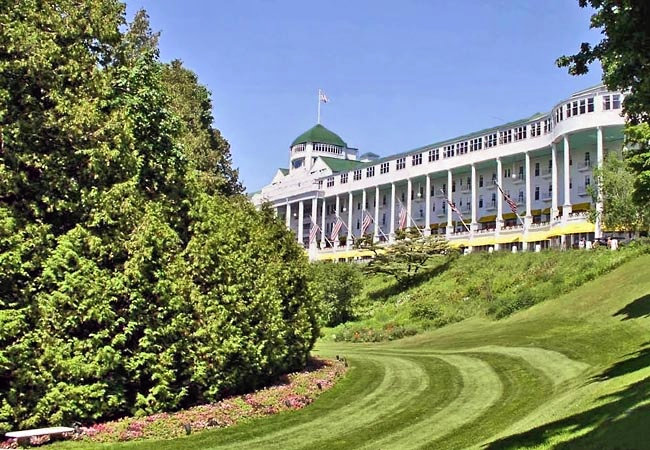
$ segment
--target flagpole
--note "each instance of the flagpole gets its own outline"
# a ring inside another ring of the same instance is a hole
[[[423,232],[418,226],[416,222],[409,213],[408,210],[408,208],[406,208],[407,214],[407,216],[411,224],[412,223],[413,224],[420,234],[422,236],[424,236]],[[398,198],[399,203],[401,208],[405,208],[404,207],[401,201]]]
[[[470,232],[471,231],[469,227],[467,226],[462,217],[459,213],[456,213],[456,214],[463,225],[468,232]],[[447,194],[442,189],[442,187],[440,190],[443,194],[443,196]],[[449,204],[449,200],[447,199],[445,199],[448,204]],[[451,209],[451,205],[447,205],[450,207]],[[453,207],[452,210],[453,212]]]
[[[318,97],[317,118],[317,124],[320,124],[320,116],[321,98],[321,90],[319,87],[318,92]]]
[[[513,212],[519,220],[523,228],[527,227],[519,214],[513,211]],[[507,196],[501,187],[495,179],[494,182],[497,186],[503,197]],[[510,198],[509,195],[508,198]]]

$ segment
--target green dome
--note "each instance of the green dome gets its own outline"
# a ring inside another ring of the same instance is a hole
[[[330,144],[343,147],[347,147],[347,145],[341,138],[341,137],[319,124],[316,125],[299,136],[292,142],[291,147],[295,146],[295,145],[309,142],[314,143],[321,143]]]

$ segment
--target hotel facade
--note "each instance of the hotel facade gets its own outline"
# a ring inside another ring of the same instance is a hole
[[[602,202],[593,200],[589,187],[595,184],[593,169],[602,164],[605,153],[622,149],[623,139],[622,93],[609,91],[602,85],[575,93],[559,103],[549,112],[386,157],[365,153],[360,155],[336,134],[319,124],[297,137],[290,146],[289,168],[278,170],[270,184],[251,196],[254,204],[268,203],[295,233],[297,239],[309,252],[311,259],[341,259],[364,255],[351,249],[353,241],[362,235],[364,217],[369,216],[372,221],[365,231],[377,241],[390,243],[406,218],[406,227],[418,227],[422,233],[445,236],[452,245],[472,250],[480,249],[537,250],[551,246],[564,247],[601,237],[603,232],[601,224],[589,222],[588,215],[591,209],[602,210]],[[517,215],[512,210],[499,190],[499,185],[517,206]],[[340,218],[345,224],[332,240],[332,229]],[[314,239],[309,239],[313,223],[320,227]],[[453,203],[461,215],[448,206]]]

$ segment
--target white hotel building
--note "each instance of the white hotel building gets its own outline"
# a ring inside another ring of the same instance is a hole
[[[271,183],[251,197],[256,206],[268,202],[296,234],[298,242],[309,248],[311,259],[348,258],[363,255],[351,249],[352,240],[361,235],[362,220],[367,211],[374,220],[365,233],[371,233],[377,241],[389,241],[394,238],[402,208],[407,209],[408,227],[418,226],[424,233],[444,235],[453,245],[470,249],[510,249],[515,246],[522,251],[548,247],[570,245],[583,238],[589,240],[602,235],[601,224],[588,222],[588,210],[603,208],[599,202],[593,203],[587,188],[594,182],[593,168],[602,163],[604,154],[609,151],[620,151],[623,140],[622,94],[599,86],[578,92],[560,102],[549,112],[382,158],[372,153],[358,154],[358,150],[350,147],[337,135],[319,124],[299,136],[290,146],[289,168],[278,170]],[[506,203],[494,181],[516,202],[523,224]],[[339,239],[329,242],[331,230],[339,216],[344,222]],[[315,241],[309,244],[309,232],[313,220],[321,229]],[[448,205],[447,200],[455,203],[468,227],[469,232]]]

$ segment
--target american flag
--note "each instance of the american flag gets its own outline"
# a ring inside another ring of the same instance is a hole
[[[511,199],[509,195],[505,193],[499,184],[495,181],[495,183],[497,186],[502,195],[503,195],[506,202],[512,211],[513,213],[517,214],[517,205],[515,201]]]
[[[406,227],[407,219],[407,210],[401,204],[400,208],[399,221],[399,229],[403,229]]]
[[[320,230],[320,228],[312,216],[311,220],[312,224],[311,225],[309,238],[309,242],[310,244],[316,240],[317,236],[317,234]]]
[[[338,236],[342,226],[343,226],[343,221],[338,217],[337,216],[337,220],[334,224],[332,228],[331,236],[331,240],[334,241],[338,239]]]
[[[329,102],[329,99],[325,93],[325,92],[319,90],[319,101],[323,103],[325,103]]]
[[[372,217],[371,216],[368,212],[364,210],[364,213],[365,215],[362,222],[362,235],[365,234],[366,229],[368,228],[373,221]]]

